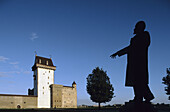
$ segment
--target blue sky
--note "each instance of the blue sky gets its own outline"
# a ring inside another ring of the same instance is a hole
[[[53,62],[57,68],[55,72],[55,83],[70,86],[74,80],[77,84],[78,98],[78,105],[83,104],[94,105],[86,91],[86,78],[92,71],[97,66],[104,69],[108,74],[115,90],[114,92],[116,97],[112,99],[112,101],[106,104],[123,103],[133,98],[133,89],[124,86],[125,80],[126,60],[126,56],[116,58],[116,60],[111,59],[109,56],[113,53],[129,44],[130,38],[134,36],[132,32],[137,21],[142,20],[146,21],[146,30],[150,32],[151,38],[151,44],[149,50],[149,63],[150,83],[149,85],[156,98],[153,101],[153,103],[170,103],[168,97],[165,93],[164,88],[165,87],[162,83],[162,79],[166,74],[166,68],[170,66],[169,58],[170,54],[169,50],[170,46],[169,41],[170,43],[170,21],[170,1],[166,0],[145,0],[147,1],[130,0],[63,0],[0,0],[0,60],[0,94],[27,94],[27,89],[33,87],[33,80],[31,68],[34,63],[35,54],[35,50],[39,56],[52,57]]]

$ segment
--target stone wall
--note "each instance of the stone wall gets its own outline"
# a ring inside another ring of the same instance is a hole
[[[54,108],[63,108],[62,103],[62,92],[63,86],[62,85],[58,85],[55,84],[51,85],[51,107]]]
[[[35,96],[21,95],[12,95],[4,94],[0,94],[0,108],[37,108],[37,97]]]
[[[63,101],[62,99],[63,107],[66,108],[77,108],[77,93],[76,88],[72,87],[63,87],[63,96],[62,97]]]
[[[51,107],[54,108],[77,108],[77,91],[75,87],[59,85],[55,84],[54,84],[52,85],[51,86]]]

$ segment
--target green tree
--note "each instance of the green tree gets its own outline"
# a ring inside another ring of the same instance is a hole
[[[89,74],[87,78],[87,87],[86,85],[87,92],[90,96],[90,99],[94,102],[98,103],[99,104],[99,108],[100,110],[100,105],[101,103],[105,103],[111,101],[112,97],[113,99],[114,92],[113,94],[114,88],[112,86],[111,82],[110,84],[110,79],[107,75],[106,71],[104,71],[101,69],[98,68],[100,67],[96,67],[96,69],[93,69],[92,74]]]
[[[170,95],[170,68],[167,68],[167,76],[165,77],[163,77],[162,81],[163,79],[163,84],[165,84],[166,85],[165,90],[167,95],[168,95]],[[170,96],[169,96],[169,100],[170,100]]]

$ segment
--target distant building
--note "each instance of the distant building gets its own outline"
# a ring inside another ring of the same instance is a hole
[[[73,81],[72,86],[66,86],[54,84],[54,71],[56,70],[56,66],[53,65],[52,59],[36,56],[35,58],[35,62],[32,68],[33,73],[34,72],[33,76],[34,82],[34,88],[32,89],[28,89],[28,95],[14,95],[4,94],[0,94],[0,108],[77,108],[77,94],[76,83],[74,82]]]

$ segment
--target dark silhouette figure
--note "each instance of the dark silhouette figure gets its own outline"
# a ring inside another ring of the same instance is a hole
[[[144,31],[144,30],[146,26],[144,21],[139,21],[135,26],[134,32],[135,36],[130,40],[130,45],[111,55],[112,58],[114,58],[118,55],[119,56],[123,56],[121,55],[127,54],[127,62],[126,79],[125,86],[128,86],[133,87],[135,96],[133,100],[132,101],[138,102],[142,102],[144,97],[146,102],[150,102],[154,97],[150,90],[148,86],[149,81],[148,80],[148,48],[150,44],[150,36],[148,31]]]

